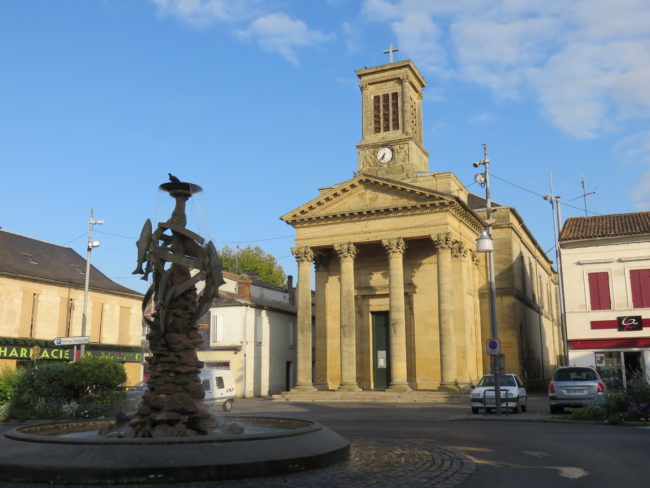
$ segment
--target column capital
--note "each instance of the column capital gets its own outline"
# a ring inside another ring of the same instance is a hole
[[[451,247],[452,256],[460,259],[466,257],[469,253],[469,249],[467,249],[463,243],[459,240],[455,240],[452,246]]]
[[[451,233],[438,233],[440,234],[431,235],[431,238],[438,253],[441,250],[450,250],[455,246],[456,240],[452,238]]]
[[[390,239],[382,240],[382,244],[388,254],[404,254],[406,246],[405,241],[401,238]]]
[[[295,258],[298,263],[308,261],[306,262],[311,262],[314,258],[314,254],[310,247],[306,246],[299,247],[293,248],[292,247],[291,251]]]
[[[339,243],[334,245],[334,249],[337,253],[340,258],[348,258],[355,259],[357,251],[355,244],[351,242],[347,243]]]

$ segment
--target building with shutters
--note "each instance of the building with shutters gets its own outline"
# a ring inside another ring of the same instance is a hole
[[[650,378],[650,212],[568,218],[565,223],[560,236],[560,245],[565,295],[567,336],[569,352],[569,363],[582,366],[595,366],[610,384],[625,384],[634,373],[640,372]]]
[[[224,283],[219,289],[219,297],[214,300],[208,312],[200,321],[199,326],[205,341],[198,352],[199,359],[209,368],[231,369],[236,386],[237,397],[262,397],[280,393],[291,389],[295,383],[296,339],[296,312],[291,276],[285,289],[258,279],[256,275],[250,273],[242,275],[224,272]]]
[[[0,367],[14,368],[37,360],[72,361],[76,349],[72,346],[57,346],[52,342],[56,337],[81,337],[86,260],[70,248],[0,230]],[[133,385],[142,379],[142,364],[143,358],[141,345],[143,334],[141,304],[143,296],[114,282],[92,265],[90,271],[86,333],[91,343],[85,346],[86,357],[108,357],[125,365],[128,384]]]

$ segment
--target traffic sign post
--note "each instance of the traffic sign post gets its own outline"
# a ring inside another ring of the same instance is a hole
[[[57,346],[66,345],[74,345],[89,344],[89,336],[79,336],[75,337],[58,337],[53,340],[54,345],[59,345]]]
[[[487,354],[491,356],[498,355],[501,353],[500,346],[500,340],[498,339],[488,339],[487,338],[486,343]]]

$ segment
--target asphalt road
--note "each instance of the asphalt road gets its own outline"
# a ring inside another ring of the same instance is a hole
[[[348,403],[312,404],[284,404],[276,402],[240,401],[237,410],[241,413],[265,413],[273,415],[294,415],[319,421],[345,437],[375,440],[389,439],[432,442],[441,447],[458,451],[476,463],[476,472],[458,486],[462,488],[495,487],[521,487],[523,483],[526,488],[548,487],[633,488],[650,487],[650,427],[613,426],[579,423],[559,422],[560,415],[549,415],[546,397],[537,395],[530,399],[528,413],[497,418],[494,414],[471,415],[467,402],[459,401],[443,404],[366,404]]]
[[[356,458],[346,469],[358,472],[347,481],[335,467],[279,478],[220,483],[191,483],[193,488],[276,486],[296,487],[351,486],[436,486],[469,488],[484,487],[540,487],[638,488],[650,486],[650,427],[628,427],[558,422],[558,416],[549,415],[546,398],[532,397],[527,414],[504,416],[497,419],[495,415],[471,415],[468,404],[464,400],[441,404],[408,403],[376,404],[334,402],[325,404],[279,402],[266,400],[237,400],[231,415],[263,414],[270,416],[295,417],[316,420],[352,441]],[[459,459],[472,468],[462,476],[437,483],[426,473],[439,469],[458,469],[451,465]],[[422,462],[423,456],[433,453],[441,462],[435,466]],[[28,485],[2,484],[8,488]],[[14,426],[5,424],[0,427],[3,431]],[[365,472],[364,462],[372,464]]]

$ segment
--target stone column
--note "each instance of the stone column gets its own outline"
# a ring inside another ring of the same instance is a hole
[[[355,308],[354,261],[357,247],[352,243],[335,244],[334,248],[340,259],[341,274],[340,297],[341,310],[340,314],[341,344],[341,382],[338,390],[356,391],[360,390],[357,383],[356,372]]]
[[[390,370],[391,376],[389,390],[410,391],[407,379],[407,360],[406,335],[403,260],[403,256],[405,249],[405,244],[403,238],[395,238],[381,241],[388,254],[389,260],[389,285],[390,349]]]
[[[328,273],[328,267],[330,255],[324,251],[315,252],[314,258],[315,272],[315,336],[315,365],[314,378],[315,382],[314,386],[318,389],[329,390],[331,381],[330,376],[330,364],[331,344],[333,341],[332,334],[328,327],[327,309],[328,303],[327,289]],[[338,349],[338,339],[336,345]]]
[[[449,388],[456,389],[456,375],[457,371],[454,323],[453,279],[452,274],[451,251],[454,241],[449,233],[442,233],[433,237],[438,257],[437,271],[438,285],[439,320],[441,375],[441,388]]]
[[[478,380],[482,376],[483,372],[482,336],[482,330],[480,308],[479,283],[479,266],[481,261],[478,252],[472,250],[471,255],[472,265],[473,287],[474,328],[475,344],[477,345],[476,349],[475,358],[476,368],[474,380]]]
[[[293,248],[292,252],[295,257],[298,264],[297,305],[297,317],[296,350],[297,361],[296,365],[297,373],[297,383],[293,390],[310,391],[315,390],[312,383],[312,312],[311,289],[311,263],[314,257],[312,250],[308,246]]]

